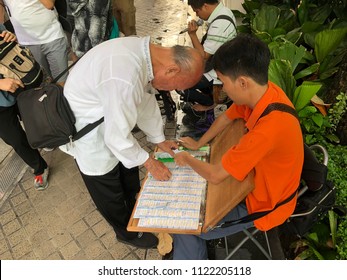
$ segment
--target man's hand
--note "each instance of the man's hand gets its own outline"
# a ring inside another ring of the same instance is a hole
[[[199,27],[199,26],[195,20],[192,20],[188,22],[188,34],[195,34],[197,31]]]
[[[149,157],[147,161],[144,164],[144,165],[147,170],[156,180],[165,181],[169,180],[170,179],[172,174],[171,173],[169,169],[161,162],[151,157]]]
[[[198,150],[200,148],[199,143],[192,138],[190,137],[183,137],[179,139],[180,144],[185,147],[191,150]]]
[[[0,36],[4,38],[2,39],[6,42],[9,42],[17,40],[16,39],[16,35],[8,31],[2,31],[2,34],[1,32]]]
[[[173,157],[174,155],[173,150],[178,149],[178,145],[175,141],[171,140],[164,140],[166,141],[157,144],[158,147],[163,151],[168,153]]]
[[[176,165],[181,166],[185,166],[189,165],[187,161],[187,158],[192,156],[187,152],[185,151],[181,151],[178,153],[176,153],[174,158]]]
[[[5,79],[0,79],[0,89],[4,91],[7,91],[13,93],[20,87],[24,88],[24,84],[20,80],[9,78],[3,78]]]

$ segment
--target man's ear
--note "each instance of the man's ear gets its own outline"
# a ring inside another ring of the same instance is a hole
[[[248,87],[248,79],[244,76],[239,76],[237,79],[237,81],[239,85],[242,89],[244,89]]]
[[[180,67],[175,64],[171,64],[173,65],[168,66],[165,71],[165,75],[170,76],[174,76],[178,73],[180,72]]]

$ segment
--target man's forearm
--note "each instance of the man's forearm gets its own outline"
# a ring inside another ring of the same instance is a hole
[[[192,33],[194,34],[189,34],[190,38],[191,38],[192,44],[195,49],[199,51],[199,52],[205,60],[205,53],[204,49],[199,40],[196,34],[197,33]]]

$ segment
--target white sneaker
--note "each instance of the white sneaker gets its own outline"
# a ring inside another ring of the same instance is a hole
[[[45,190],[48,186],[49,166],[44,171],[44,173],[40,175],[35,176],[34,182],[34,186],[36,190],[40,191]]]

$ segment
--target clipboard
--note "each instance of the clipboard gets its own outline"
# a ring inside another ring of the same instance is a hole
[[[207,183],[206,192],[205,207],[203,215],[203,223],[196,229],[184,229],[166,228],[144,227],[139,227],[139,219],[134,217],[138,201],[136,203],[127,227],[127,231],[163,233],[184,234],[194,234],[198,235],[202,232],[206,232],[213,228],[226,214],[243,200],[254,188],[254,176],[252,171],[242,182],[230,177],[218,184]],[[240,139],[245,133],[244,121],[240,119],[233,121],[231,125],[215,138],[210,145],[210,157],[209,162],[213,164],[220,161],[225,152],[234,145],[238,143]],[[146,175],[141,188],[140,193],[142,192],[145,181],[149,177]]]

